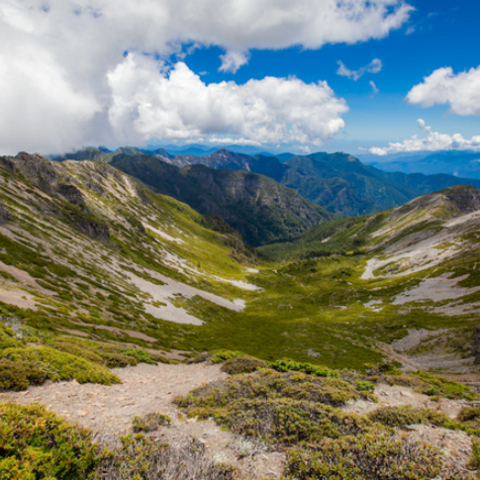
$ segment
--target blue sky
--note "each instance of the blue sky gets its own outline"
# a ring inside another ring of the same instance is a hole
[[[400,142],[406,138],[420,133],[417,121],[420,117],[435,129],[451,135],[458,132],[468,137],[480,134],[480,121],[478,117],[454,115],[449,112],[448,106],[443,105],[427,108],[411,105],[405,99],[411,88],[438,68],[451,66],[456,73],[478,67],[480,63],[480,30],[478,22],[480,15],[480,2],[461,0],[454,2],[447,0],[417,0],[407,2],[414,7],[410,20],[399,29],[380,40],[375,39],[350,45],[341,44],[327,45],[315,50],[296,47],[280,50],[253,50],[248,65],[242,67],[235,73],[219,72],[221,49],[217,47],[198,49],[186,59],[186,63],[208,83],[234,79],[239,83],[245,83],[251,78],[261,79],[266,76],[287,77],[293,75],[308,83],[326,80],[338,96],[346,100],[350,110],[343,117],[347,123],[345,129],[324,145],[327,150],[346,150],[359,153],[359,147],[384,146],[391,142]],[[376,58],[382,61],[382,70],[376,74],[366,72],[358,81],[337,74],[340,60],[351,70],[361,69]],[[378,93],[373,92],[371,81],[375,83]]]
[[[0,3],[0,153],[15,153],[20,150],[54,153],[90,145],[120,146],[202,143],[209,146],[236,143],[273,151],[329,151],[368,152],[380,154],[426,150],[470,149],[480,151],[480,62],[478,50],[480,43],[480,3],[470,0],[295,0],[103,0],[7,0]]]

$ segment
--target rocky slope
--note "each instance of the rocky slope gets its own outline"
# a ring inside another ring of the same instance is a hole
[[[287,239],[299,234],[307,228],[332,218],[331,214],[306,200],[295,192],[266,177],[242,171],[222,170],[215,170],[202,165],[190,165],[181,169],[176,166],[168,164],[150,155],[134,155],[122,154],[114,156],[111,165],[139,179],[161,193],[175,198],[186,203],[199,212],[206,215],[218,215],[234,228],[239,231],[245,241],[254,246]]]

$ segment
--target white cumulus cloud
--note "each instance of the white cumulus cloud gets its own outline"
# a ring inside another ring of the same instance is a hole
[[[429,151],[452,150],[465,150],[480,151],[480,135],[467,139],[458,133],[451,135],[433,131],[432,127],[427,125],[423,119],[418,119],[418,124],[424,133],[424,137],[418,137],[418,135],[414,135],[409,139],[402,142],[391,142],[388,147],[373,147],[369,149],[370,153],[381,156],[393,153],[406,152]]]
[[[213,134],[225,138],[231,131],[249,141],[272,137],[281,142],[295,137],[296,142],[325,139],[344,125],[339,112],[346,109],[344,102],[336,98],[326,84],[303,85],[296,79],[266,79],[249,83],[245,86],[232,84],[202,87],[190,78],[182,85],[174,78],[184,70],[181,62],[167,74],[163,62],[173,53],[186,55],[188,48],[218,46],[226,52],[221,58],[220,71],[233,72],[247,63],[251,49],[281,49],[296,45],[309,49],[316,49],[327,43],[353,43],[384,37],[407,21],[412,7],[402,0],[221,0],[4,0],[0,4],[0,153],[14,153],[19,150],[56,151],[87,143],[125,143],[132,135],[147,139],[149,134],[162,135],[164,140],[194,137]],[[165,109],[168,102],[147,96],[149,86],[174,103],[175,92],[179,92],[190,101],[188,108],[177,101],[174,114]],[[321,118],[320,127],[310,126],[305,120],[305,98],[314,91],[311,118]],[[211,112],[228,107],[231,100],[235,114],[221,113],[218,120],[211,118]],[[237,107],[247,103],[245,91],[252,92],[251,115]],[[325,96],[324,113],[317,112],[319,91]],[[200,120],[206,97],[213,103],[208,107],[205,120]],[[274,130],[267,135],[251,125],[265,125]],[[218,101],[211,93],[216,89],[223,94]],[[280,91],[270,92],[267,85]],[[276,126],[272,120],[285,123]],[[122,85],[121,72],[126,75]]]
[[[435,70],[430,76],[424,78],[423,83],[414,86],[407,95],[407,99],[410,104],[420,105],[424,107],[431,107],[437,104],[449,104],[452,113],[465,116],[469,115],[480,116],[480,67],[469,69],[471,70],[455,74],[451,67],[446,67]]]
[[[245,52],[230,51],[225,54],[220,56],[222,64],[218,71],[236,73],[240,67],[248,63],[249,59],[249,54]]]
[[[245,143],[250,142],[256,144],[294,142],[320,144],[344,127],[342,116],[348,109],[344,100],[337,98],[326,82],[307,84],[296,78],[281,78],[267,77],[261,80],[251,80],[242,86],[232,82],[206,84],[182,62],[178,63],[171,69],[166,69],[159,73],[156,61],[140,55],[130,54],[125,60],[108,74],[108,81],[112,92],[113,102],[109,110],[109,119],[117,135],[134,143],[154,138],[161,139],[207,141],[223,136]]]
[[[367,65],[356,70],[351,70],[345,66],[345,65],[340,59],[337,63],[339,66],[337,73],[338,75],[347,77],[352,79],[356,81],[360,78],[366,73],[370,73],[374,74],[378,73],[382,70],[383,66],[382,62],[379,58],[375,58]]]

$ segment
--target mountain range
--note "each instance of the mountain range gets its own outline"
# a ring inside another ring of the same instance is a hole
[[[452,186],[462,184],[480,187],[480,180],[444,174],[426,175],[419,173],[406,174],[399,172],[387,172],[361,162],[353,156],[341,152],[332,154],[320,152],[305,156],[294,156],[287,154],[279,159],[273,156],[261,155],[252,156],[236,153],[223,149],[202,157],[187,155],[172,155],[164,150],[146,151],[124,147],[114,152],[106,153],[99,150],[96,155],[89,149],[55,158],[56,160],[75,159],[90,159],[113,162],[117,155],[133,155],[145,162],[148,155],[172,166],[183,168],[187,166],[200,164],[215,170],[243,171],[266,176],[285,186],[295,190],[304,198],[336,215],[347,216],[366,215],[399,206],[419,196]],[[177,171],[163,166],[164,184],[176,183],[169,180],[167,172]],[[172,188],[162,184],[160,192],[171,195]],[[176,197],[197,209],[196,203],[182,198]],[[262,243],[257,239],[253,240],[256,245]],[[250,242],[256,237],[248,237]],[[148,182],[145,176],[141,180]],[[153,186],[160,189],[160,184]],[[132,169],[126,173],[133,173]],[[126,159],[122,156],[124,164]]]
[[[472,151],[438,151],[436,152],[422,152],[402,153],[392,154],[381,157],[374,155],[365,154],[359,155],[360,159],[365,162],[382,170],[390,172],[415,173],[422,173],[427,175],[438,174],[447,174],[465,178],[480,179],[480,153]]]
[[[478,261],[480,250],[480,193],[475,187],[457,186],[425,195],[392,210],[350,218],[338,218],[315,225],[294,237],[253,250],[243,243],[241,237],[218,216],[203,216],[186,204],[159,192],[114,166],[135,164],[133,155],[123,154],[110,163],[89,160],[53,162],[41,156],[22,153],[14,157],[0,157],[0,245],[0,308],[3,320],[19,331],[28,328],[29,336],[42,346],[52,342],[95,342],[112,347],[140,347],[160,355],[186,358],[194,352],[226,348],[273,360],[283,356],[339,368],[359,369],[365,363],[397,362],[403,369],[444,371],[453,376],[473,371],[480,354],[474,333],[480,311],[480,279]],[[181,169],[148,155],[139,160],[174,170],[174,175],[190,178],[191,172],[201,171],[197,195],[205,178],[215,174],[241,175],[240,188],[251,173],[216,170],[192,164]],[[256,175],[253,182],[266,178],[267,186],[275,180]]]

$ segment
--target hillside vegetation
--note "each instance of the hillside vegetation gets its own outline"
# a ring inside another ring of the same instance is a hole
[[[171,197],[160,195],[108,164],[88,161],[51,162],[43,158],[24,154],[1,158],[1,234],[0,268],[3,277],[0,292],[3,325],[30,332],[41,346],[53,338],[81,342],[94,340],[120,349],[140,347],[163,357],[186,358],[193,352],[221,348],[240,350],[269,361],[285,356],[301,361],[312,361],[338,368],[362,368],[362,364],[391,359],[407,368],[459,373],[473,371],[477,352],[475,332],[479,298],[477,267],[478,190],[470,187],[456,187],[415,200],[398,209],[367,217],[337,220],[313,228],[294,241],[262,247],[260,260],[219,217],[204,217]]]
[[[121,380],[119,367],[181,361],[223,363],[222,370],[233,376],[199,388],[175,401],[187,417],[210,418],[239,437],[238,452],[264,452],[284,457],[283,480],[392,478],[392,464],[396,479],[470,479],[478,466],[480,424],[475,392],[451,379],[476,373],[480,354],[478,319],[480,301],[479,250],[480,190],[462,185],[424,196],[395,209],[368,216],[336,220],[315,226],[289,241],[263,246],[258,252],[245,245],[239,234],[219,216],[204,216],[174,198],[163,195],[104,161],[52,161],[23,153],[13,157],[0,157],[0,390],[23,391],[30,385],[75,380],[77,384],[117,385]],[[180,415],[173,419],[160,412],[134,418],[133,433],[104,446],[96,445],[91,432],[65,422],[40,406],[23,406],[6,402],[0,405],[3,456],[0,460],[0,479],[149,479],[234,480],[250,477],[211,456],[202,443],[192,439],[180,445],[164,441],[169,422],[191,424]],[[402,405],[377,407],[380,388],[402,389],[402,396],[439,404],[438,409]],[[428,444],[422,435],[462,442],[461,463],[444,450]],[[463,402],[455,416],[442,414],[439,406],[444,402]]]

